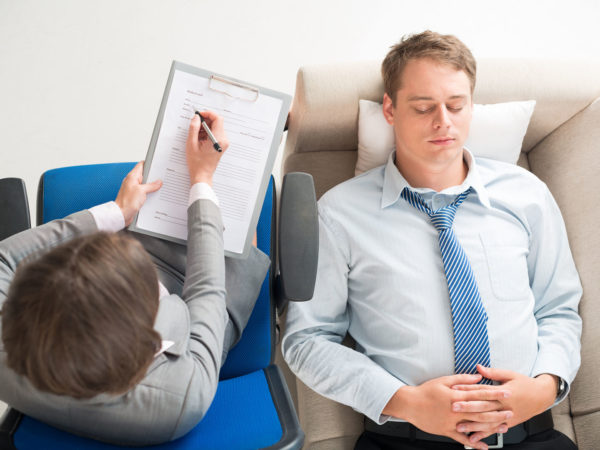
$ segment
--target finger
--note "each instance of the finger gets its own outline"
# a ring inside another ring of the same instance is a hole
[[[194,146],[198,144],[198,139],[201,123],[199,116],[195,113],[190,123],[189,131],[188,136],[188,142],[194,145]]]
[[[481,375],[477,374],[457,374],[459,375],[454,375],[443,377],[442,381],[445,385],[449,387],[455,385],[467,384],[471,384],[478,383],[482,379]]]
[[[139,184],[141,184],[143,181],[143,175],[144,161],[139,161],[134,168],[136,171],[136,179]]]
[[[478,384],[460,384],[452,386],[452,389],[459,390],[469,391],[472,390],[488,390],[494,387],[494,386]]]
[[[505,431],[498,431],[488,432],[486,431],[476,432],[470,435],[468,439],[469,443],[468,445],[470,446],[474,446],[477,442],[482,440],[491,435],[497,433],[505,433],[508,428],[503,423]]]
[[[222,138],[224,134],[224,121],[223,117],[211,111],[204,111],[201,113],[214,136],[218,138]]]
[[[154,182],[141,185],[142,188],[145,193],[151,193],[156,191],[160,189],[162,185],[162,181],[160,180],[155,180]]]
[[[469,384],[465,385],[464,383],[460,385],[455,385],[451,387],[453,390],[462,391],[493,391],[506,392],[508,397],[511,392],[505,385],[492,385],[472,384],[474,385]]]
[[[498,401],[469,401],[465,402],[456,402],[452,404],[452,410],[455,412],[480,412],[497,411],[502,409],[503,405]]]
[[[484,366],[478,364],[477,367],[478,372],[486,378],[493,380],[500,381],[507,381],[515,378],[515,372],[510,371],[501,369],[484,367]]]
[[[143,161],[139,161],[126,176],[125,179],[129,178],[130,179],[139,180],[142,175],[143,171]]]
[[[505,400],[511,396],[511,391],[502,388],[496,389],[490,389],[491,387],[487,385],[487,389],[470,389],[458,390],[453,396],[453,400],[457,402],[484,401],[500,401]]]
[[[485,423],[468,421],[457,424],[457,431],[463,433],[467,433],[484,432],[488,434],[478,439],[481,439],[495,433],[505,433],[508,429],[506,423]]]
[[[211,125],[221,117],[213,111],[206,110],[201,112],[202,117],[204,118],[208,125]]]
[[[509,410],[505,410],[501,411],[497,411],[477,413],[468,413],[464,414],[464,418],[466,421],[493,424],[503,423],[513,417],[513,412]]]
[[[470,446],[478,449],[487,450],[487,445],[482,442],[470,442],[469,437],[465,434],[458,432],[452,432],[448,433],[448,436],[458,442],[464,445]]]

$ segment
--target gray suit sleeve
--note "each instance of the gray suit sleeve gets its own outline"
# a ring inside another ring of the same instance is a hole
[[[227,275],[229,292],[226,292],[224,251],[223,246],[223,227],[219,208],[211,201],[202,199],[194,202],[188,209],[188,232],[186,273],[182,296],[188,308],[190,329],[189,351],[194,361],[186,398],[175,436],[192,428],[205,413],[212,401],[217,389],[220,368],[230,346],[237,342],[248,320],[265,274],[268,269],[268,257],[256,249],[252,250],[249,260],[234,260],[227,257]]]
[[[0,242],[0,307],[4,302],[11,282],[18,264],[24,259],[38,252],[51,249],[75,237],[97,231],[97,226],[90,212],[86,210],[71,215],[63,219],[56,220],[32,229],[23,231]]]
[[[238,342],[253,310],[264,279],[270,265],[270,258],[255,247],[251,247],[248,259],[242,259],[225,257],[225,266],[226,308],[229,315],[229,320],[226,326],[221,363],[225,361],[229,350]],[[155,262],[159,268],[159,279],[170,292],[182,296],[182,286],[178,285],[178,280],[161,268],[165,265],[175,270],[185,280],[187,257],[187,246],[177,244],[138,233],[130,233],[138,240],[153,257]]]
[[[224,333],[228,317],[226,309],[225,272],[222,226],[222,219],[218,208],[211,200],[196,200],[188,209],[188,239],[186,275],[182,295],[189,311],[190,331],[189,349],[195,361],[193,379],[200,383],[196,401],[204,409],[208,408],[216,391],[221,362]]]

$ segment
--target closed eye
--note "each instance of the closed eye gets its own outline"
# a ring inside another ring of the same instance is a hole
[[[419,114],[426,114],[432,111],[433,111],[434,108],[432,107],[430,108],[423,109],[417,108],[415,108],[415,111]]]

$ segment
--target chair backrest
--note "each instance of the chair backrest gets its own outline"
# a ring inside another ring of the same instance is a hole
[[[4,178],[0,180],[0,212],[2,219],[0,222],[0,241],[14,234],[30,228],[30,216],[26,189],[24,181],[18,178]]]
[[[115,163],[66,167],[49,170],[41,175],[38,187],[37,216],[37,226],[56,219],[63,218],[75,212],[103,203],[108,202],[115,199],[119,190],[122,181],[129,171],[134,167],[135,163],[128,162],[124,163]]]
[[[38,225],[73,213],[115,199],[123,179],[136,163],[127,162],[65,167],[47,171],[41,176],[38,188],[37,219]],[[228,357],[220,372],[220,379],[227,379],[267,367],[273,360],[275,340],[275,302],[272,295],[272,267],[263,283],[253,312],[238,344],[229,352]],[[257,240],[258,248],[270,256],[274,250],[275,240],[273,235],[275,214],[274,207],[275,189],[273,179],[271,178],[261,212],[257,229]]]
[[[596,349],[600,336],[600,328],[587,325],[600,321],[600,261],[597,256],[600,252],[600,240],[594,226],[600,219],[600,212],[589,203],[600,189],[600,179],[597,175],[600,161],[600,61],[568,61],[490,59],[478,61],[477,83],[474,95],[475,103],[493,103],[534,99],[537,103],[522,148],[518,164],[532,171],[549,186],[564,216],[571,247],[584,289],[580,310],[584,323],[582,342],[582,364],[568,399],[553,410],[557,428],[579,442],[580,448],[600,448],[600,391],[595,386],[600,375],[600,353]],[[379,61],[305,67],[299,69],[283,160],[283,174],[294,171],[308,172],[313,175],[318,197],[335,185],[353,176],[357,157],[358,115],[359,98],[382,102],[383,88]],[[353,442],[348,437],[360,422],[355,413],[309,393],[301,383],[297,383],[299,416],[309,444],[321,440],[336,439],[340,442]],[[338,419],[336,435],[323,427],[334,414]]]

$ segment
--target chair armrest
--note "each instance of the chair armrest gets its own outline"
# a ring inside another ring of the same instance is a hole
[[[300,449],[303,445],[305,436],[303,431],[300,426],[298,418],[293,406],[293,402],[287,386],[280,368],[275,365],[270,365],[264,369],[265,375],[274,404],[277,411],[282,429],[282,437],[280,441],[274,445],[265,448],[269,450],[275,449],[284,450]]]
[[[24,181],[18,178],[2,178],[0,182],[0,241],[14,234],[30,228],[30,215],[26,189]]]
[[[14,433],[18,427],[22,417],[22,414],[9,406],[0,418],[0,449],[15,450],[13,438]]]
[[[280,206],[278,244],[279,254],[279,273],[277,277],[277,292],[278,308],[281,312],[289,301],[307,301],[313,297],[317,269],[319,234],[316,197],[312,175],[300,172],[287,173],[283,179]]]
[[[600,242],[597,238],[597,225],[600,218],[600,211],[594,207],[600,188],[600,178],[597,171],[600,166],[600,97],[550,134],[527,154],[532,171],[547,185],[560,208],[565,223],[570,247],[584,291],[583,297],[579,305],[579,312],[584,324],[591,324],[598,315],[599,305],[596,301],[600,296],[600,278],[598,274],[598,253],[600,249]],[[586,326],[582,338],[581,366],[571,387],[569,398],[570,415],[580,417],[598,428],[599,420],[592,417],[600,406],[597,384],[600,371],[600,352],[596,351],[600,336],[600,328]],[[599,449],[598,440],[588,440],[600,436],[597,432],[587,431],[582,438],[597,444],[590,447]],[[572,434],[572,428],[568,427],[559,430],[567,435]]]

